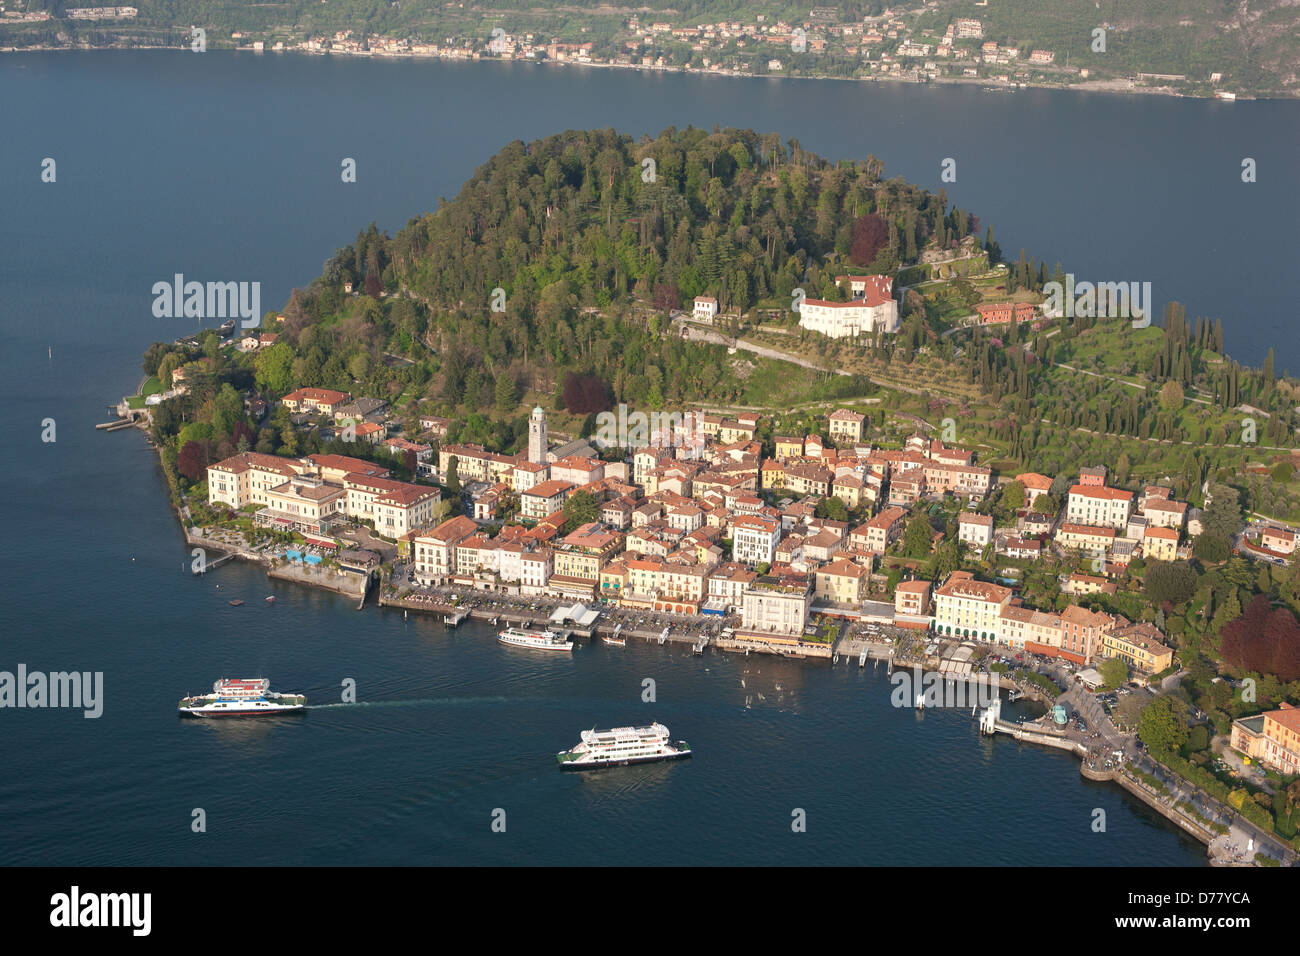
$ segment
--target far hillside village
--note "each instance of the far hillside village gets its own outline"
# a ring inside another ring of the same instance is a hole
[[[1300,631],[1290,610],[1299,595],[1296,530],[1279,520],[1247,519],[1222,469],[1178,495],[1172,481],[1129,481],[1129,462],[1088,461],[1050,474],[993,467],[955,439],[967,420],[890,411],[879,397],[782,412],[689,410],[647,414],[622,407],[593,416],[569,433],[553,434],[547,408],[527,412],[526,447],[509,454],[466,439],[471,421],[419,410],[425,399],[387,398],[322,387],[293,387],[277,397],[254,384],[239,391],[228,382],[214,388],[207,421],[177,422],[176,448],[159,447],[189,543],[205,550],[195,572],[206,571],[209,549],[265,563],[271,576],[365,597],[375,585],[385,606],[438,614],[452,626],[465,618],[567,627],[575,635],[681,641],[694,649],[924,668],[964,682],[996,681],[1053,708],[1031,730],[1000,723],[994,729],[1074,750],[1095,779],[1120,779],[1159,809],[1175,780],[1192,781],[1216,802],[1188,810],[1167,807],[1225,858],[1242,851],[1236,821],[1282,839],[1264,859],[1289,858],[1300,817],[1300,708]],[[150,349],[155,375],[118,410],[145,425],[197,383],[273,354],[279,335],[274,316],[261,330],[201,335]],[[844,274],[835,278],[832,298],[802,298],[795,333],[817,339],[874,343],[901,330],[893,276]],[[1041,339],[1061,318],[1047,297],[998,297],[1008,270],[966,247],[959,276],[951,261],[912,270],[915,285],[987,281],[989,292],[952,327],[1013,340],[1019,326]],[[712,295],[671,311],[663,335],[741,343]],[[1298,452],[1283,449],[1246,467],[1262,481],[1291,482]],[[264,451],[266,427],[273,420],[280,436],[277,454]]]
[[[208,19],[173,21],[166,10],[141,10],[135,6],[33,9],[39,2],[0,4],[0,49],[68,48],[76,45],[192,48],[192,30],[203,28],[205,49],[234,49],[256,53],[298,52],[359,57],[489,60],[736,76],[781,77],[786,76],[982,85],[995,90],[1044,87],[1199,96],[1229,101],[1259,93],[1293,95],[1294,78],[1280,61],[1271,75],[1248,69],[1228,37],[1233,28],[1186,18],[1167,27],[1160,19],[1091,17],[1074,12],[1034,10],[1031,18],[1009,8],[962,11],[958,5],[933,3],[861,16],[835,6],[813,5],[801,18],[738,10],[726,20],[697,15],[686,20],[647,10],[629,15],[615,7],[595,9],[579,20],[540,8],[499,12],[449,4],[405,24],[398,4],[386,13],[398,22],[384,23],[371,11],[359,12],[347,27],[330,31],[276,19],[263,25],[251,10],[219,23]],[[1267,31],[1255,59],[1269,62],[1268,50],[1288,37],[1284,22]],[[1188,38],[1168,45],[1161,31],[1175,29]],[[1254,11],[1237,30],[1261,17]]]

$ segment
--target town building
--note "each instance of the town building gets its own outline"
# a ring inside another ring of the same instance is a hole
[[[1067,505],[1066,520],[1072,523],[1085,525],[1106,526],[1124,531],[1128,523],[1133,504],[1133,493],[1103,485],[1085,484],[1081,482],[1070,489]]]
[[[966,637],[986,641],[996,641],[999,633],[999,622],[1002,609],[1007,606],[1012,596],[1011,588],[975,580],[971,572],[954,570],[934,593],[936,632],[947,636]]]
[[[895,587],[895,610],[897,615],[918,616],[924,616],[928,614],[930,609],[930,598],[931,586],[930,582],[921,580],[902,581]]]
[[[1300,710],[1284,702],[1281,708],[1233,721],[1230,746],[1242,754],[1261,763],[1266,767],[1287,776],[1300,773]]]
[[[857,443],[863,439],[863,425],[866,420],[866,416],[848,409],[841,408],[830,414],[828,421],[830,439],[839,444]]]
[[[994,523],[992,516],[963,511],[958,515],[958,539],[962,542],[976,548],[982,548],[988,545],[992,539]]]

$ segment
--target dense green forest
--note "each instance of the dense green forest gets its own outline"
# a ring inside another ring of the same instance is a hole
[[[327,262],[320,280],[296,295],[285,312],[286,341],[300,347],[328,328],[347,345],[380,343],[431,364],[431,395],[452,406],[480,407],[527,390],[551,396],[568,373],[599,378],[607,402],[659,408],[702,400],[754,400],[746,359],[732,359],[724,347],[685,343],[669,329],[668,315],[700,294],[714,294],[732,328],[755,307],[789,310],[794,290],[837,297],[833,275],[837,268],[889,272],[930,242],[960,242],[977,223],[967,213],[947,208],[945,198],[897,180],[883,181],[878,159],[834,165],[777,136],[738,130],[672,130],[638,141],[611,131],[569,132],[529,144],[511,143],[476,172],[457,197],[389,238],[372,227]],[[865,382],[842,376],[821,386],[842,395],[868,392]],[[360,298],[342,292],[349,282]]]

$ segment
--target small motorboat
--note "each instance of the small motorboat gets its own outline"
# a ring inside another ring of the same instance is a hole
[[[236,599],[228,602],[230,606],[235,607],[242,606],[245,602],[241,599]]]
[[[276,599],[275,596],[267,596],[265,599],[266,603],[271,604],[275,603]]]

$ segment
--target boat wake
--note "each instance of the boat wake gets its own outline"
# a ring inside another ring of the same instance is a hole
[[[353,708],[393,707],[428,706],[436,705],[453,706],[468,706],[489,703],[503,703],[512,699],[504,697],[476,697],[474,698],[436,698],[374,701],[360,701],[352,703],[341,702],[325,704],[306,705],[306,710]]]

